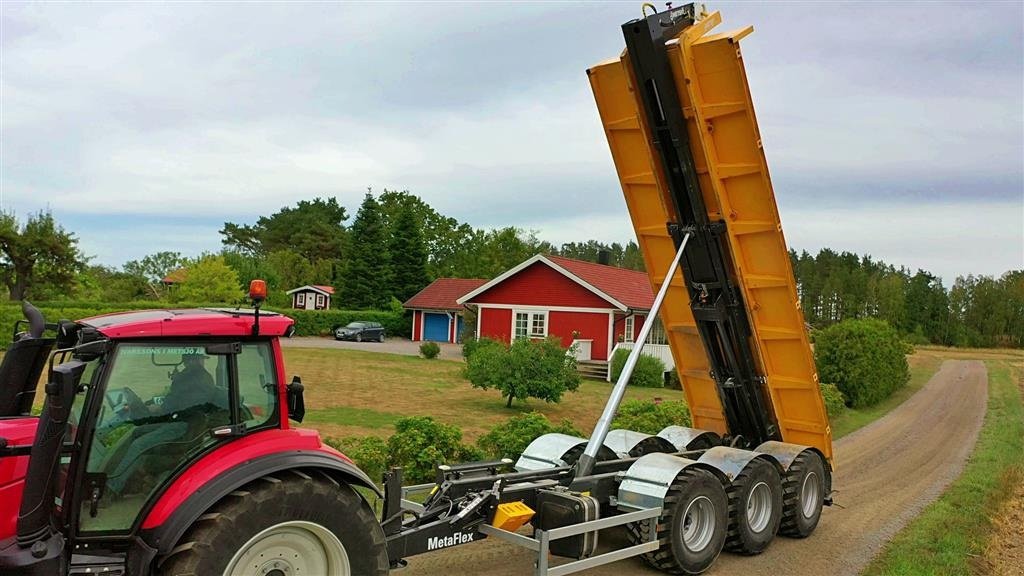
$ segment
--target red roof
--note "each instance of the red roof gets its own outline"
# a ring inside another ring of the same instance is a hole
[[[312,285],[316,288],[333,295],[334,291],[334,289],[332,286],[320,285]]]
[[[403,307],[411,309],[448,310],[458,310],[463,307],[455,301],[489,281],[485,279],[439,278],[423,289],[404,303]]]
[[[548,260],[630,308],[640,310],[650,310],[653,305],[654,295],[647,273],[606,265],[567,258],[559,256],[544,256]]]

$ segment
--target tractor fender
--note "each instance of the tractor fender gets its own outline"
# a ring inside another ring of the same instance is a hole
[[[708,449],[697,461],[719,470],[727,479],[730,484],[754,459],[769,461],[781,474],[785,472],[777,459],[772,454],[764,454],[754,451],[722,446],[718,446]]]
[[[356,466],[329,452],[315,451],[294,451],[274,453],[250,460],[228,470],[209,481],[183,501],[163,523],[151,528],[143,528],[140,535],[142,540],[159,555],[169,553],[186,530],[207,510],[227,495],[248,483],[266,475],[289,470],[320,470],[338,482],[367,488],[380,495],[380,491],[368,477]]]

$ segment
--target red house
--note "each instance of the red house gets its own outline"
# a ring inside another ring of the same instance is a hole
[[[507,341],[522,337],[540,338],[553,335],[559,337],[565,346],[577,345],[577,358],[582,361],[607,362],[617,341],[632,343],[653,303],[654,296],[646,273],[556,256],[537,255],[458,298],[456,303],[477,308],[477,335]],[[648,340],[649,344],[666,344],[665,333],[659,321]]]
[[[412,340],[417,341],[458,342],[462,332],[464,308],[456,299],[488,282],[484,279],[441,278],[433,282],[404,303],[403,307],[413,312]]]

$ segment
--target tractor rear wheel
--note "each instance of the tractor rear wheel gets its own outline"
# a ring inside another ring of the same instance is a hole
[[[783,515],[779,533],[787,536],[802,538],[809,536],[815,529],[820,519],[825,493],[825,471],[821,456],[811,451],[804,451],[792,463],[783,481]]]
[[[728,520],[728,500],[722,482],[710,472],[696,468],[687,468],[679,475],[670,487],[665,499],[662,516],[657,519],[657,537],[661,545],[659,549],[642,556],[647,563],[660,571],[671,574],[698,574],[708,569],[718,557],[725,543]],[[630,537],[634,544],[649,541],[652,522],[637,522],[629,525]]]
[[[290,576],[325,574],[344,576],[386,576],[389,567],[384,534],[368,505],[350,486],[338,483],[321,472],[294,470],[260,478],[232,493],[199,518],[188,530],[179,543],[159,565],[159,573],[169,576],[248,576],[252,574]]]
[[[782,517],[783,502],[781,477],[775,466],[769,462],[759,459],[753,459],[735,479],[727,490],[729,497],[729,530],[726,545],[728,550],[750,555],[761,553],[771,542],[779,528]]]

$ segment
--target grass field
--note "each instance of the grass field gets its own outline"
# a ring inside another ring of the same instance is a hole
[[[576,393],[566,393],[558,405],[534,399],[516,403],[508,410],[499,392],[475,389],[461,376],[463,362],[347,350],[285,348],[284,353],[289,373],[302,375],[308,416],[303,424],[314,428],[331,437],[373,435],[388,436],[393,432],[393,423],[402,416],[429,415],[443,422],[460,426],[464,433],[464,440],[473,441],[499,423],[522,412],[539,411],[555,422],[568,418],[578,428],[585,431],[592,429],[606,401],[611,384],[585,379]],[[627,392],[627,398],[651,399],[656,398],[675,399],[683,397],[679,390],[635,388]]]
[[[302,375],[306,390],[307,419],[304,423],[331,437],[372,435],[387,436],[392,432],[394,422],[403,416],[430,415],[445,423],[456,424],[463,429],[466,440],[473,441],[496,424],[518,413],[537,410],[553,421],[568,419],[579,429],[586,432],[592,429],[606,401],[610,384],[585,379],[578,392],[565,394],[561,403],[552,404],[533,399],[506,409],[498,392],[474,389],[461,375],[463,364],[458,362],[349,350],[286,348],[284,352],[289,372]],[[848,410],[833,420],[833,436],[839,438],[881,417],[918,391],[938,369],[945,354],[943,348],[916,353],[910,357],[911,379],[907,386],[879,405],[861,410]],[[627,393],[627,398],[651,398],[682,399],[681,390],[632,388]]]
[[[1008,359],[986,359],[989,377],[989,397],[987,414],[975,448],[962,474],[945,493],[893,539],[866,571],[867,575],[908,576],[941,574],[946,575],[964,575],[989,572],[982,559],[996,528],[993,519],[1024,477],[1024,407],[1021,396],[1021,387],[1024,370],[1020,353],[1011,353]],[[1001,534],[1000,538],[1015,538],[1011,534]]]

